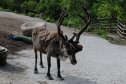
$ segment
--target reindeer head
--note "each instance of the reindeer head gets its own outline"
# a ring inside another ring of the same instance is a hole
[[[78,14],[78,16],[84,20],[86,24],[80,31],[81,32],[76,33],[72,33],[74,34],[69,40],[68,38],[65,34],[64,36],[63,33],[61,31],[60,26],[64,18],[64,17],[68,15],[66,11],[67,10],[63,10],[58,20],[58,22],[57,27],[59,36],[62,38],[62,46],[66,47],[65,48],[65,51],[63,52],[67,52],[67,54],[70,60],[71,64],[75,65],[76,63],[77,65],[77,62],[75,54],[80,51],[82,51],[83,46],[79,44],[79,40],[81,35],[88,27],[91,19],[90,20],[90,16],[87,10],[83,5],[82,8],[85,13],[86,13],[87,17],[86,19],[84,16]]]

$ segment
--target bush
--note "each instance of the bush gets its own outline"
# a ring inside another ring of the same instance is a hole
[[[31,10],[35,10],[37,5],[36,1],[27,0],[29,1],[27,2],[26,0],[21,6],[22,8]]]
[[[73,27],[74,24],[72,19],[70,18],[66,19],[65,19],[63,24],[70,27]]]
[[[54,22],[56,21],[52,18],[48,16],[46,17],[43,18],[43,19],[48,22]]]
[[[79,27],[83,24],[81,24],[81,19],[77,17],[76,18],[72,16],[73,17],[69,16],[71,17],[67,16],[69,17],[65,18],[63,24],[70,27]]]
[[[0,11],[3,11],[4,10],[1,6],[0,9]]]
[[[35,15],[35,14],[30,12],[29,11],[28,16],[34,17]]]
[[[10,9],[5,9],[5,11],[9,12],[13,11]]]
[[[100,36],[101,37],[107,39],[108,37],[108,33],[106,29],[101,28],[97,28],[91,31],[93,32],[93,33]]]

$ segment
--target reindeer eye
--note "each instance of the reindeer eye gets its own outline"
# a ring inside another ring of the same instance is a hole
[[[65,46],[70,47],[70,45],[68,44]]]
[[[70,44],[67,43],[66,46],[68,49],[70,46]]]

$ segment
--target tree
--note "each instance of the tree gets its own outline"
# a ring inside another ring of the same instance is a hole
[[[96,4],[95,2],[92,8],[92,9],[94,13],[97,17],[106,18],[106,17],[109,18],[113,19],[114,18],[119,18],[119,15],[122,15],[119,13],[123,12],[121,10],[121,8],[118,3],[118,1],[112,0],[102,0],[104,1],[98,0]]]

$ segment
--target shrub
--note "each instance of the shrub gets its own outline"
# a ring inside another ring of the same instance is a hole
[[[108,33],[106,29],[101,28],[97,28],[91,31],[93,32],[93,33],[100,36],[101,37],[107,39],[108,37]]]
[[[43,18],[43,19],[48,22],[54,22],[56,21],[52,18],[48,16],[46,17]]]
[[[29,11],[28,16],[34,17],[35,15],[35,14],[30,12]]]
[[[21,6],[22,8],[31,10],[35,10],[37,5],[36,1],[27,0],[29,1],[27,2],[26,0]]]
[[[0,9],[0,11],[3,11],[4,10],[1,6]]]
[[[66,18],[65,19],[63,23],[65,25],[71,27],[79,27],[84,24],[81,24],[81,19],[77,17],[76,18],[72,16],[71,18],[71,16]]]

